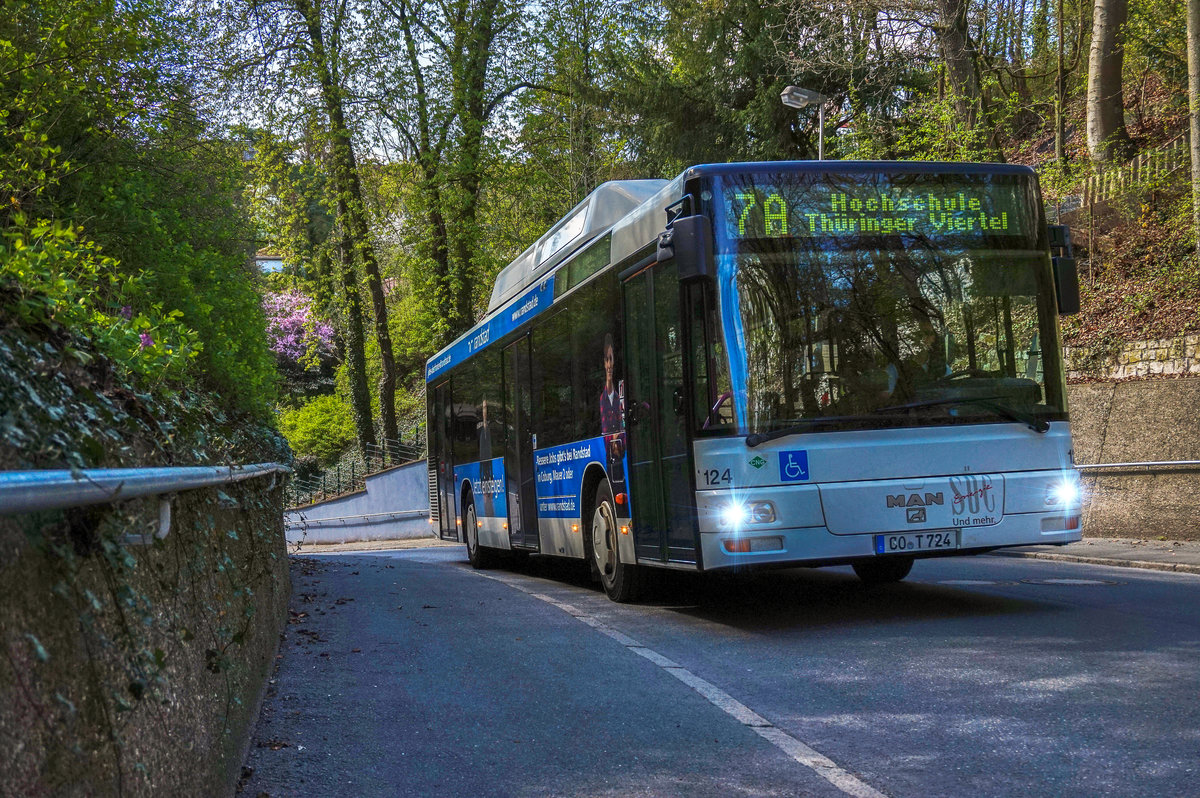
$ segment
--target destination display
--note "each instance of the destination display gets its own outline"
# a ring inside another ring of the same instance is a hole
[[[1008,175],[828,175],[799,173],[790,175],[751,174],[724,178],[725,236],[731,240],[775,238],[922,237],[933,240],[981,240],[996,236],[1027,237],[1035,230],[1035,211],[1028,182]]]

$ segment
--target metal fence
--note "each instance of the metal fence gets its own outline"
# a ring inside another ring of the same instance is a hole
[[[396,440],[385,440],[377,444],[369,445],[363,450],[355,449],[333,466],[308,477],[290,480],[288,490],[288,505],[293,507],[316,503],[365,489],[366,478],[375,473],[423,459],[426,455],[426,449],[423,428],[416,428],[408,439]]]

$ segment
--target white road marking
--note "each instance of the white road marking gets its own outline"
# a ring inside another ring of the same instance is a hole
[[[629,651],[650,661],[694,690],[715,706],[774,745],[795,761],[809,768],[842,792],[856,798],[886,798],[885,794],[872,787],[839,766],[829,758],[782,730],[719,688],[694,674],[687,669],[574,606],[528,588],[516,580],[493,574],[474,572],[478,575],[497,581],[556,607],[626,647]]]

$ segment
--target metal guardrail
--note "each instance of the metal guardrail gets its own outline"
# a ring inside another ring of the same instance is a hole
[[[0,471],[0,515],[14,515],[32,512],[94,505],[223,485],[292,471],[289,467],[274,462],[242,466],[211,466],[69,470]],[[165,537],[170,527],[170,500],[160,499],[158,538]],[[148,542],[143,535],[126,536],[129,542]]]
[[[1189,470],[1195,468],[1200,469],[1200,460],[1186,460],[1182,461],[1153,461],[1113,463],[1090,464],[1076,465],[1075,468],[1080,471],[1096,470],[1143,469],[1149,470],[1160,469],[1172,469]]]
[[[416,510],[404,510],[379,513],[352,515],[312,519],[303,518],[298,520],[285,521],[285,525],[289,527],[313,526],[335,522],[345,523],[350,520],[365,519],[387,519],[407,517],[427,516],[429,512],[426,508]]]

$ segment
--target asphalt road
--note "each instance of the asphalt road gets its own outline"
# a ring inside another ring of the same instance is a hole
[[[865,589],[847,568],[786,571],[712,580],[674,574],[642,605],[613,605],[574,568],[533,560],[515,570],[473,572],[461,548],[433,548],[294,558],[292,616],[250,755],[241,794],[279,796],[798,796],[1182,796],[1200,792],[1200,576],[1001,557],[922,561],[900,585]]]

